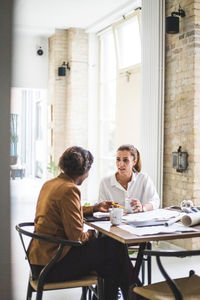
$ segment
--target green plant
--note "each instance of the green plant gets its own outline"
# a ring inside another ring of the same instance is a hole
[[[53,175],[53,177],[56,177],[57,176],[59,172],[59,168],[58,167],[55,163],[56,162],[52,161],[47,165],[47,170],[49,174]]]
[[[86,206],[90,206],[91,205],[90,202],[86,202],[82,205]]]

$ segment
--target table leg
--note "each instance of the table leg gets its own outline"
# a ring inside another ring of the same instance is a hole
[[[151,260],[152,260],[151,256],[148,256],[147,258],[147,262],[148,276],[148,284],[151,284]],[[152,246],[151,242],[147,242],[146,248],[149,250],[152,250]]]
[[[139,278],[139,274],[140,270],[143,260],[143,251],[146,247],[146,243],[142,243],[141,245],[140,243],[139,250],[137,256],[136,262],[135,265],[135,270],[138,280],[138,284],[142,286],[143,285],[139,279],[138,276]]]

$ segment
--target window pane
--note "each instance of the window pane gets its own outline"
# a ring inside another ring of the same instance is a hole
[[[113,159],[102,158],[100,162],[100,170],[102,177],[108,176],[114,173],[116,169],[115,162],[115,157],[111,158]]]
[[[100,116],[101,120],[107,120],[114,121],[115,119],[115,114],[116,96],[116,84],[115,80],[111,80],[113,81],[110,81],[101,85],[101,91],[100,112]]]
[[[116,74],[116,62],[115,55],[114,38],[111,30],[108,32],[102,35],[101,40],[101,47],[100,51],[101,51],[100,70],[100,81],[103,82],[107,81],[107,80],[115,78]]]
[[[141,42],[139,28],[138,17],[136,16],[131,19],[123,23],[116,27],[116,31],[118,50],[119,67],[122,68],[128,67],[137,64],[141,62]]]
[[[107,122],[101,122],[101,136],[100,134],[101,145],[100,149],[101,153],[101,157],[104,157],[111,158],[114,154],[116,150],[114,140],[115,142],[115,123],[110,121],[105,121]]]
[[[102,177],[113,172],[115,163],[113,159],[116,150],[115,143],[115,134],[116,126],[115,122],[116,108],[116,58],[113,31],[111,30],[102,34],[100,38],[100,102],[99,106],[100,110],[99,118],[100,134],[100,177]]]

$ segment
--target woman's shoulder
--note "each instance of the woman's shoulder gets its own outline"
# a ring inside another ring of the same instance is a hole
[[[136,178],[142,180],[148,180],[150,178],[148,174],[145,172],[140,172],[136,173]]]
[[[79,189],[75,184],[74,182],[65,178],[58,176],[46,182],[46,189],[51,189],[52,192],[60,194],[76,193],[80,194],[80,190]]]
[[[115,174],[110,175],[106,176],[101,179],[101,184],[106,184],[111,182],[111,181],[115,176]]]

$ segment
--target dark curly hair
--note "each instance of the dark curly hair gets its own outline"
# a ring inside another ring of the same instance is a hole
[[[60,158],[59,161],[59,166],[62,171],[66,174],[72,178],[76,178],[83,175],[89,171],[93,162],[93,155],[87,150],[81,147],[76,146],[72,146],[72,147],[67,148]]]
[[[132,156],[133,156],[134,160],[136,159],[137,161],[134,167],[133,168],[133,172],[140,172],[141,170],[141,163],[140,154],[139,152],[133,145],[129,144],[123,144],[125,145],[121,145],[117,150],[118,151],[129,151]]]

